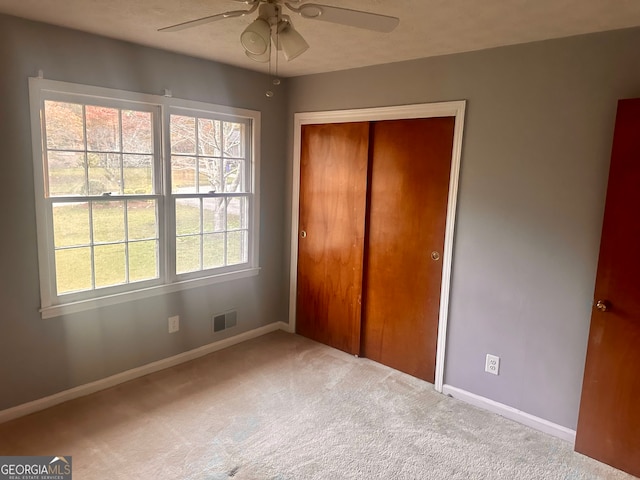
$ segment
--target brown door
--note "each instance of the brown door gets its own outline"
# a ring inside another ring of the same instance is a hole
[[[365,259],[362,354],[366,357],[434,383],[443,251],[455,117],[439,118],[384,121],[372,124],[371,146],[372,154],[368,224],[368,241]]]
[[[361,303],[368,158],[369,124],[365,122],[321,125],[306,125],[302,127],[300,171],[299,250],[298,254],[296,331],[300,334],[352,354],[358,354],[360,349]]]
[[[640,99],[619,101],[614,137],[604,220],[595,290],[594,310],[592,314],[575,449],[579,452],[640,477]]]

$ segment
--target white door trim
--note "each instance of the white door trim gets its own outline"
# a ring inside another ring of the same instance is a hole
[[[362,109],[295,113],[294,118],[294,138],[291,209],[291,256],[289,318],[289,328],[295,332],[296,320],[298,239],[299,218],[301,125],[312,124],[356,122],[417,118],[455,117],[455,124],[451,164],[445,236],[440,304],[435,377],[435,388],[439,393],[443,390],[446,339],[450,292],[450,287],[457,195],[458,190],[464,118],[466,101],[457,101]]]

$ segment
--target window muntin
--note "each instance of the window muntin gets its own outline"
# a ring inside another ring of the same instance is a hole
[[[254,195],[255,144],[254,131],[259,113],[175,99],[30,78],[39,250],[43,317],[47,317],[157,294],[257,273],[257,201]],[[171,139],[171,120],[174,115],[178,128]],[[173,182],[173,170],[184,170],[176,175],[177,182]],[[172,184],[182,192],[173,193]]]

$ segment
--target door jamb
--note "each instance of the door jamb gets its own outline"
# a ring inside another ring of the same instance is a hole
[[[299,220],[301,125],[312,124],[337,123],[439,117],[455,117],[455,122],[448,195],[444,250],[442,255],[443,265],[440,302],[434,390],[442,392],[444,380],[445,353],[449,303],[455,220],[461,156],[464,120],[466,100],[456,101],[373,108],[312,112],[303,112],[294,114],[294,132],[291,211],[291,247],[289,313],[289,330],[295,332],[296,318],[298,239]]]

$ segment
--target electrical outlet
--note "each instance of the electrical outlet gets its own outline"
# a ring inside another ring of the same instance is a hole
[[[179,331],[179,316],[172,316],[168,318],[168,332],[170,333],[174,333]]]
[[[500,357],[490,354],[486,354],[485,372],[497,375],[499,374]]]

